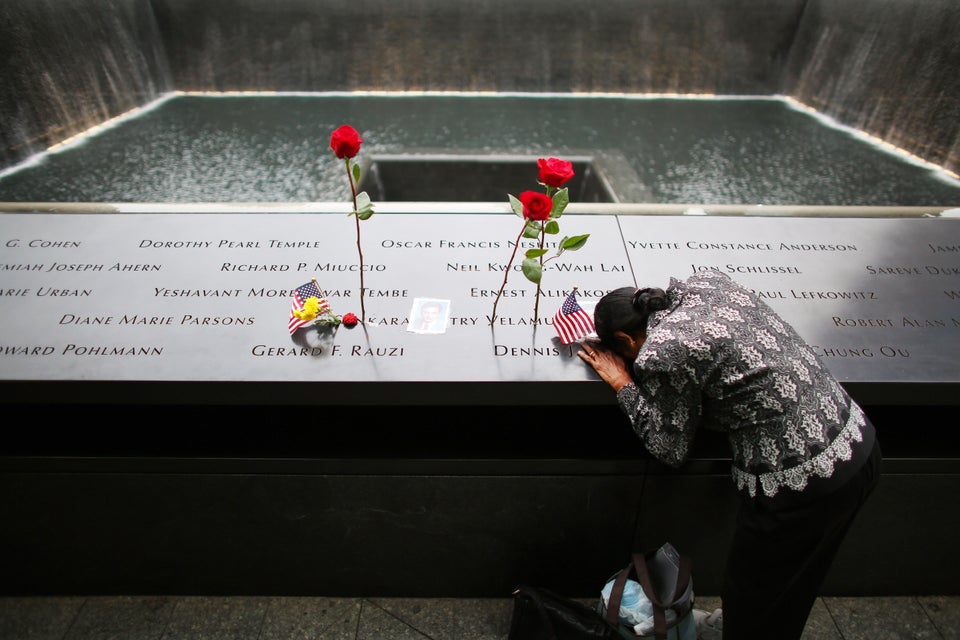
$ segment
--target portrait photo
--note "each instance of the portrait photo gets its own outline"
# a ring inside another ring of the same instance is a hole
[[[449,315],[450,301],[445,299],[423,298],[415,298],[413,303],[408,321],[408,331],[417,333],[430,334],[445,333]]]

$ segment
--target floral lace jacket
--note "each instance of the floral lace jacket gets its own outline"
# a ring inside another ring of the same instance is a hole
[[[717,270],[680,280],[672,279],[667,290],[670,307],[649,316],[647,338],[633,365],[634,384],[628,384],[618,392],[618,402],[650,454],[672,466],[679,466],[687,457],[698,425],[727,433],[732,449],[734,480],[738,488],[755,497],[759,488],[766,497],[774,497],[784,486],[801,492],[812,477],[830,478],[839,462],[851,459],[852,447],[863,439],[864,414],[801,337],[759,298]]]

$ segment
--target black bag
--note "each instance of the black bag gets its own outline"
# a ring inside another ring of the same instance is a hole
[[[694,603],[693,585],[689,558],[678,553],[670,543],[666,543],[656,550],[646,553],[633,553],[633,562],[615,575],[607,606],[601,599],[598,609],[609,624],[617,626],[622,636],[633,638],[647,638],[651,636],[638,636],[619,621],[620,604],[626,580],[634,576],[653,608],[654,636],[657,640],[667,640],[669,629],[679,629],[680,624],[688,625],[687,617],[691,615]],[[675,613],[675,618],[668,627],[665,613],[669,609]]]
[[[596,609],[543,588],[521,585],[513,592],[514,606],[508,640],[620,640],[621,636],[616,627],[607,622]]]

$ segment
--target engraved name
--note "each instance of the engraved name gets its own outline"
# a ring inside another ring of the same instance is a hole
[[[289,298],[294,295],[295,289],[271,289],[263,288],[255,289],[248,290],[247,297],[259,297],[272,298],[276,297],[285,298]],[[329,297],[351,297],[351,290],[326,290],[324,293]]]
[[[248,264],[226,263],[222,263],[220,271],[229,272],[284,272],[290,270],[290,265],[286,264]]]
[[[924,319],[914,318],[903,316],[901,323],[902,327],[921,328],[935,328],[960,327],[960,319],[952,317],[949,321],[940,319]]]
[[[568,345],[561,347],[554,346],[540,347],[518,347],[499,344],[493,345],[493,355],[497,357],[554,357],[563,355],[570,356],[574,355],[573,345]]]
[[[313,270],[320,271],[345,272],[355,272],[361,270],[360,265],[356,264],[346,264],[324,263],[326,264],[317,263]],[[386,270],[387,266],[383,264],[363,264],[362,271],[381,272]],[[302,270],[298,264],[298,271],[304,270],[308,266],[302,262],[303,268]]]
[[[32,294],[38,297],[88,297],[92,295],[92,289],[65,289],[49,287],[41,287],[35,291],[30,288],[16,288],[0,289],[0,297],[25,297]]]
[[[798,299],[827,299],[831,300],[850,299],[862,300],[873,299],[878,299],[877,293],[873,291],[851,291],[829,290],[800,290],[790,289],[791,297]]]
[[[0,345],[0,355],[7,356],[11,355],[26,356],[44,356],[51,355],[55,352],[56,348],[52,346],[37,346],[15,345]]]
[[[835,316],[831,317],[835,327],[891,327],[895,326],[893,320],[886,318],[849,318]]]
[[[27,240],[26,246],[30,248],[78,248],[82,245],[80,241],[61,241],[38,239]],[[10,239],[4,245],[9,248],[14,248],[22,246],[22,241],[19,239]]]
[[[160,356],[163,352],[163,347],[155,346],[103,345],[83,345],[69,344],[61,351],[60,355],[85,356],[115,357],[119,356],[123,357],[130,356]]]
[[[865,269],[872,275],[940,275],[955,276],[960,275],[960,267],[948,267],[927,265],[922,267],[918,266],[884,266],[866,265]]]
[[[66,313],[62,315],[57,324],[64,325],[89,325],[93,326],[122,325],[144,325],[155,326],[172,325],[176,322],[177,326],[252,326],[255,322],[255,317],[235,316],[198,316],[190,314],[181,315],[175,322],[175,316],[149,316],[137,314],[123,315],[119,317],[110,316],[82,315]]]
[[[940,245],[928,244],[928,246],[932,252],[937,253],[947,252],[950,253],[960,253],[960,245]]]
[[[89,271],[96,272],[104,270],[104,264],[69,263],[57,263],[55,262],[46,268],[45,272],[87,272]]]
[[[212,247],[213,241],[165,241],[144,239],[139,242],[138,248],[173,249],[179,249],[186,248],[190,249],[205,248]]]
[[[704,265],[690,264],[693,273],[700,273],[713,270],[720,271],[724,271],[728,273],[742,274],[755,273],[759,274],[770,273],[782,273],[801,274],[802,272],[798,267],[794,266],[772,265],[736,265],[728,264],[721,267],[710,265]]]
[[[217,246],[224,249],[256,249],[260,248],[260,241],[248,241],[226,240],[220,240]]]
[[[868,347],[834,346],[827,346],[811,345],[811,347],[820,357],[829,358],[872,358],[878,355],[889,358],[902,357],[910,357],[910,353],[908,349],[886,345],[881,346],[876,350]]]
[[[857,245],[851,244],[788,243],[782,242],[776,245],[767,242],[753,243],[725,242],[708,242],[692,240],[684,243],[683,247],[690,250],[758,251],[775,251],[773,250],[800,252],[835,252],[858,251]],[[626,241],[632,249],[653,250],[681,250],[681,244],[677,242],[654,242]]]
[[[484,289],[477,287],[471,287],[469,297],[480,298],[495,298],[500,290],[494,289]],[[532,289],[504,289],[501,297],[520,297],[535,296],[536,291]],[[599,298],[608,293],[608,290],[602,289],[578,289],[578,296],[589,298]],[[541,292],[541,297],[550,298],[564,298],[569,294],[569,290],[553,290],[543,289]]]
[[[501,244],[499,241],[456,241],[441,239],[436,244],[436,248],[457,249],[483,249],[500,248]],[[381,247],[385,248],[406,249],[413,249],[434,248],[434,241],[424,241],[404,240],[386,239],[381,242]]]
[[[252,355],[258,357],[313,357],[321,355],[324,350],[320,347],[300,347],[278,346],[271,347],[266,345],[255,345],[251,350]]]

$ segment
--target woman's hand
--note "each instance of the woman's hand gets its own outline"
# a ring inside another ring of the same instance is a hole
[[[594,342],[585,342],[580,343],[581,349],[578,353],[579,357],[593,368],[600,376],[607,383],[617,392],[633,380],[627,364],[622,357]]]

